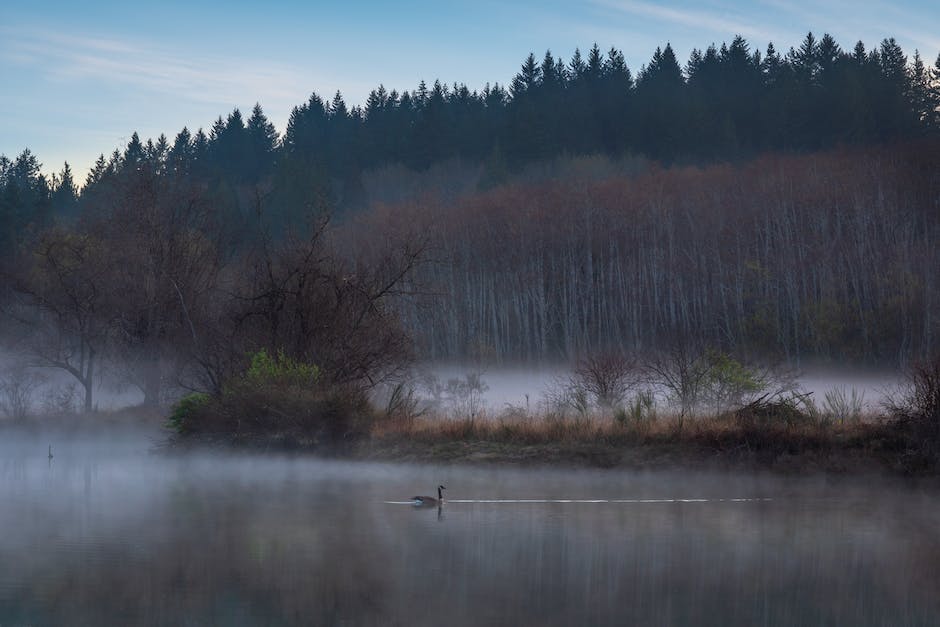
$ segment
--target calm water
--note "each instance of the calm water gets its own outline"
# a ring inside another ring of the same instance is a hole
[[[166,457],[149,453],[146,439],[80,441],[49,437],[19,439],[3,433],[0,455],[0,625],[316,625],[573,625],[577,624],[716,625],[940,625],[940,505],[935,491],[861,480],[790,479],[687,473],[586,472],[401,466],[276,458],[213,456]],[[440,511],[387,502],[433,492],[438,482],[447,485],[450,500]],[[54,460],[47,460],[47,440],[54,441]]]

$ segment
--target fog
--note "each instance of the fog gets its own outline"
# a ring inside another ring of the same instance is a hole
[[[350,624],[378,625],[763,624],[933,625],[939,622],[940,557],[938,487],[873,477],[781,476],[727,472],[585,470],[366,463],[257,452],[181,451],[166,446],[168,434],[158,417],[137,420],[133,409],[114,419],[0,421],[0,624],[155,624],[159,625]],[[425,400],[444,399],[462,382],[477,385],[476,411],[493,416],[511,406],[537,412],[570,371],[566,368],[518,369],[425,364],[414,381]],[[797,382],[819,398],[832,388],[855,389],[871,412],[897,378],[893,373],[807,369]],[[102,384],[99,399],[119,407],[137,402],[127,388]],[[417,494],[434,494],[437,484],[448,486],[443,507],[415,508],[410,499]],[[68,381],[50,375],[36,392],[37,409],[43,412],[42,395]]]
[[[468,364],[424,364],[419,369],[417,392],[428,398],[427,381],[430,379],[445,386],[449,380],[466,380],[467,376],[479,376],[483,385],[480,400],[482,407],[490,413],[497,413],[511,407],[537,410],[543,407],[547,396],[557,392],[571,372],[571,367],[566,365],[522,367],[491,367]],[[875,413],[879,411],[886,394],[893,394],[902,378],[897,370],[861,368],[810,366],[802,369],[785,369],[786,374],[791,375],[802,393],[809,393],[816,403],[824,403],[826,393],[835,390],[843,391],[850,396],[854,390],[866,413]],[[659,403],[666,405],[664,394],[659,392]]]
[[[876,479],[790,478],[736,474],[588,471],[373,464],[266,455],[160,452],[154,431],[125,430],[105,436],[65,436],[49,430],[25,433],[7,428],[0,441],[0,624],[458,624],[866,624],[929,625],[940,620],[937,598],[940,512],[935,486],[914,487]],[[432,494],[438,482],[447,486],[443,508],[415,508],[407,502],[414,494]]]
[[[412,384],[417,395],[426,401],[434,401],[436,385],[438,408],[453,411],[467,411],[467,402],[447,403],[454,400],[453,389],[447,389],[452,382],[466,383],[469,377],[479,377],[480,388],[476,391],[475,404],[482,413],[493,415],[514,408],[533,412],[545,410],[547,399],[563,387],[572,370],[570,364],[540,365],[511,367],[450,363],[419,363],[414,370]],[[808,392],[816,403],[823,404],[827,392],[838,390],[849,396],[855,392],[865,412],[870,414],[879,412],[885,396],[894,392],[902,377],[897,370],[864,368],[810,366],[802,369],[786,369],[802,392]],[[83,392],[70,375],[60,369],[29,367],[22,358],[0,354],[0,416],[4,415],[7,404],[5,383],[15,377],[33,384],[29,397],[30,414],[66,414],[80,410]],[[140,389],[124,381],[118,368],[110,368],[98,377],[94,392],[95,408],[101,411],[112,411],[139,405],[144,398]],[[170,402],[187,391],[167,386],[165,401]],[[659,389],[658,402],[663,408],[668,405],[665,393]],[[380,391],[376,396],[377,405],[385,402],[385,395]]]

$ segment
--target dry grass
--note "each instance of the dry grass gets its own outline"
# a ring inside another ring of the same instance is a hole
[[[811,420],[768,422],[731,412],[718,416],[706,416],[680,422],[678,416],[668,415],[639,424],[603,414],[580,416],[545,414],[456,419],[439,416],[425,416],[406,421],[383,421],[374,425],[369,443],[362,449],[365,456],[439,462],[462,461],[582,465],[606,467],[645,467],[669,465],[744,465],[793,472],[817,470],[846,471],[863,468],[898,469],[898,452],[903,446],[888,423],[873,416],[855,423],[843,424]]]

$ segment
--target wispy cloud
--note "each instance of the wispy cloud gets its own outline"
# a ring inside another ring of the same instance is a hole
[[[663,22],[728,34],[739,34],[746,37],[767,40],[773,39],[775,33],[761,26],[748,21],[739,16],[682,8],[672,8],[638,0],[590,0],[594,5],[624,13],[650,18]]]
[[[782,14],[797,17],[807,30],[814,29],[828,32],[843,39],[845,45],[851,45],[860,38],[870,46],[877,46],[883,36],[896,37],[908,53],[912,54],[915,47],[928,55],[940,51],[940,37],[936,34],[940,27],[940,16],[932,12],[912,9],[901,4],[872,1],[861,3],[854,0],[831,0],[825,3],[797,2],[790,0],[759,0],[759,4]]]
[[[0,52],[9,62],[31,66],[51,80],[62,82],[97,81],[108,84],[167,94],[194,102],[231,104],[264,95],[265,99],[280,102],[296,98],[299,86],[310,81],[309,75],[299,69],[281,64],[270,64],[195,53],[133,43],[115,38],[67,35],[45,31],[24,31],[0,30]]]

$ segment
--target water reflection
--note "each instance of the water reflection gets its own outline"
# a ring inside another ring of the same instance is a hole
[[[935,598],[940,570],[939,510],[935,493],[875,482],[659,473],[649,474],[397,466],[231,456],[154,457],[140,443],[58,444],[50,467],[44,444],[0,446],[0,624],[203,624],[550,625],[593,624],[789,624],[924,625],[940,623],[940,609]],[[445,484],[451,497],[440,507],[414,508],[407,499],[422,486]]]

